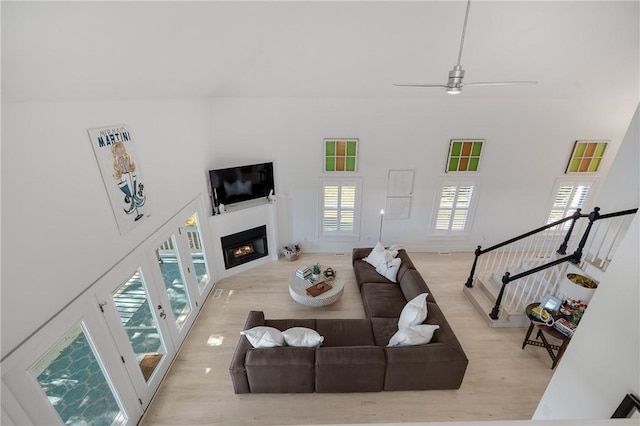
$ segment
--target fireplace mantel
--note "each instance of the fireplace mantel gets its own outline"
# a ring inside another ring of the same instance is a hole
[[[278,254],[276,202],[262,202],[254,205],[246,205],[241,208],[229,209],[226,213],[209,216],[209,226],[211,230],[214,249],[213,260],[215,267],[214,278],[221,279],[269,262],[278,260]],[[268,249],[269,255],[229,269],[225,269],[224,256],[221,241],[221,237],[254,228],[266,224]]]

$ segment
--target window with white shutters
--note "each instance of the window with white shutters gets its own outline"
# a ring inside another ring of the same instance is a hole
[[[359,235],[359,225],[358,220],[359,216],[360,182],[357,180],[349,180],[331,179],[322,181],[321,190],[321,219],[320,230],[322,236],[345,236],[354,237]]]
[[[553,198],[547,219],[547,224],[557,221],[573,214],[578,208],[582,209],[588,196],[590,190],[594,181],[585,181],[583,182],[560,182],[556,184]],[[572,222],[568,221],[559,226],[557,230],[567,230]]]
[[[433,229],[436,234],[444,234],[467,233],[470,229],[475,183],[471,182],[444,182],[441,186],[438,202],[438,206],[435,215],[435,224]]]

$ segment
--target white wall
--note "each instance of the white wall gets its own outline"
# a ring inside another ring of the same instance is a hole
[[[373,244],[378,237],[379,211],[384,205],[388,169],[416,169],[411,219],[404,221],[385,221],[383,240],[388,243],[397,242],[416,250],[456,250],[485,245],[538,225],[544,216],[551,186],[561,174],[575,138],[609,139],[613,142],[602,172],[606,171],[626,130],[619,125],[622,116],[632,116],[628,105],[575,104],[554,100],[546,102],[480,101],[459,102],[450,96],[438,101],[423,99],[229,99],[166,101],[35,103],[2,103],[2,353],[3,357],[134,248],[190,200],[206,190],[206,171],[212,168],[272,159],[275,163],[279,243],[298,241],[309,251],[349,251],[353,246]],[[360,137],[359,175],[364,178],[364,211],[369,213],[362,218],[362,239],[357,242],[330,243],[317,241],[317,194],[323,137]],[[467,239],[439,241],[427,236],[437,179],[444,175],[443,170],[450,137],[486,137],[476,222],[482,222]],[[142,171],[145,176],[152,216],[142,225],[123,236],[119,234],[86,129],[113,124],[128,124],[136,143]],[[510,161],[526,155],[526,161]],[[216,222],[209,218],[211,230]]]
[[[640,168],[639,164],[640,154],[640,105],[639,105],[631,122],[621,145],[616,155],[612,170],[608,173],[605,181],[603,185],[602,192],[598,198],[598,205],[608,208],[601,213],[606,213],[614,211],[625,210],[631,208],[638,207],[640,203]],[[624,188],[626,191],[625,196],[619,196],[618,192],[615,188]]]
[[[586,419],[609,418],[626,393],[640,394],[640,273],[638,260],[640,256],[640,240],[639,217],[637,213],[626,235],[618,248],[591,301],[579,326],[553,376],[532,419]],[[640,192],[637,165],[640,161],[640,120],[638,107],[612,168],[603,185],[602,195],[598,200],[599,205],[612,204],[615,208],[609,211],[638,207]],[[611,198],[609,188],[621,185],[629,191],[628,197]],[[633,166],[630,170],[625,166]]]
[[[610,416],[627,393],[640,394],[640,343],[639,286],[640,278],[638,260],[640,256],[639,245],[639,219],[637,215],[591,301],[579,326],[555,372],[532,419],[604,419]]]
[[[379,235],[379,210],[384,208],[388,171],[392,169],[415,169],[414,195],[409,220],[384,221],[383,243],[400,243],[413,250],[470,250],[479,244],[487,246],[539,226],[546,218],[550,194],[556,178],[562,176],[575,139],[608,139],[611,143],[598,177],[605,175],[615,155],[636,105],[603,105],[587,101],[575,103],[560,100],[526,101],[517,102],[501,100],[463,101],[452,96],[439,99],[281,99],[213,98],[211,117],[214,129],[215,153],[208,163],[210,167],[232,166],[253,161],[274,160],[280,236],[283,243],[300,242],[307,251],[348,251],[355,245],[374,245]],[[318,239],[318,180],[322,175],[322,139],[329,137],[360,137],[359,167],[356,175],[364,177],[364,189],[361,239],[357,242],[326,242]],[[476,223],[469,237],[443,240],[428,235],[439,179],[443,176],[450,138],[483,138],[487,140],[478,177],[479,184]],[[621,115],[627,118],[623,127],[619,123]]]
[[[2,351],[3,356],[62,308],[201,192],[206,191],[203,162],[206,155],[209,131],[206,101],[146,101],[142,102],[59,103],[23,103],[2,105]],[[138,164],[144,176],[152,216],[135,229],[121,236],[118,230],[86,129],[125,123],[131,131],[139,158]]]

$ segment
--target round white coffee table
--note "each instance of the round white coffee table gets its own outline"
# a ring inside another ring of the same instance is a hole
[[[344,281],[338,277],[331,281],[326,281],[333,285],[331,289],[314,297],[309,295],[306,291],[306,289],[314,284],[309,281],[297,277],[294,270],[290,277],[289,284],[289,291],[292,299],[301,304],[308,306],[312,306],[316,307],[329,305],[336,302],[342,296],[344,289]],[[323,278],[319,278],[317,282],[323,281]]]

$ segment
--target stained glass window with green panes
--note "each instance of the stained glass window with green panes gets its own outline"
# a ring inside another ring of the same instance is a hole
[[[608,141],[576,141],[574,147],[573,151],[566,169],[566,173],[594,173],[598,171],[602,159],[605,153]]]
[[[449,157],[448,158],[446,172],[477,172],[479,168],[480,159],[483,147],[484,140],[457,140],[453,139],[450,143]]]
[[[325,154],[324,163],[325,164],[324,171],[328,172],[339,171],[356,172],[357,160],[358,139],[324,139],[324,150]]]

